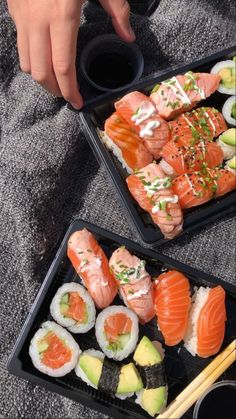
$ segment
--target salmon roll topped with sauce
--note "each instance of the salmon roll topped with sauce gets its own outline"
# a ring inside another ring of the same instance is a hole
[[[114,305],[107,308],[100,312],[97,318],[95,326],[95,331],[98,344],[107,357],[120,361],[127,357],[132,352],[133,352],[137,344],[139,332],[138,318],[134,312],[123,306],[118,306]]]
[[[159,88],[154,90],[150,97],[155,105],[158,112],[163,119],[170,120],[181,113],[191,110],[198,102],[208,97],[217,90],[218,87],[221,80],[220,76],[216,74],[200,73],[193,73],[192,71],[188,71],[185,75],[178,75],[162,82]]]
[[[37,369],[43,373],[53,377],[60,377],[65,375],[75,368],[81,351],[79,346],[69,332],[68,332],[62,327],[51,321],[47,321],[42,324],[40,328],[35,334],[31,341],[29,349],[29,354],[36,369]]]
[[[141,208],[149,213],[153,221],[160,229],[165,238],[172,239],[182,232],[183,214],[179,202],[178,195],[173,191],[172,187],[171,178],[165,174],[159,164],[152,163],[134,174],[127,177],[126,181],[130,192]]]
[[[150,275],[145,269],[145,261],[140,259],[134,255],[133,255],[123,246],[113,252],[109,262],[109,266],[117,281],[120,294],[126,305],[134,311],[138,316],[141,323],[146,323],[152,319],[155,315],[153,307],[153,286]]]
[[[117,113],[126,120],[129,125],[136,131],[143,142],[145,146],[154,157],[157,160],[160,156],[160,151],[170,138],[170,133],[168,123],[161,118],[150,98],[140,92],[136,91],[128,94],[115,103],[115,108]]]
[[[109,306],[117,294],[117,285],[115,280],[110,271],[108,260],[104,252],[91,232],[90,233],[85,227],[83,230],[77,231],[70,236],[68,243],[67,254],[75,270],[82,280],[90,295],[98,308],[103,308]]]
[[[171,131],[171,138],[174,140],[181,140],[185,145],[189,145],[193,140],[197,140],[204,139],[209,141],[217,137],[222,133],[227,130],[227,126],[222,114],[218,110],[214,108],[208,107],[201,107],[188,112],[182,114],[172,121],[169,122],[169,126]]]
[[[51,303],[50,308],[50,312],[55,321],[56,321],[62,326],[66,327],[70,331],[74,333],[85,333],[93,327],[95,323],[96,310],[92,299],[84,287],[74,282],[63,284],[58,290]]]

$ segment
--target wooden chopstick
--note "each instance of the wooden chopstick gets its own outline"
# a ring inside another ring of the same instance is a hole
[[[156,418],[161,419],[177,419],[181,417],[195,402],[211,384],[215,382],[219,377],[236,359],[236,339],[231,342],[231,344],[227,347],[190,383],[164,411],[159,414]]]

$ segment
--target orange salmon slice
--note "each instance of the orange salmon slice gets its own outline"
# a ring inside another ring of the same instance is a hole
[[[87,313],[86,309],[86,305],[84,301],[77,292],[70,292],[69,294],[68,309],[63,313],[64,315],[73,319],[80,323],[84,323],[86,321]]]
[[[123,313],[116,313],[116,314],[109,316],[106,320],[104,324],[104,328],[107,339],[110,342],[116,342],[120,335],[127,334],[131,332],[132,324],[131,319]]]
[[[156,312],[158,324],[167,345],[172,346],[178,344],[183,339],[187,329],[189,312],[191,304],[189,281],[183,274],[177,271],[169,271],[158,276],[155,281],[154,302],[155,312]]]
[[[64,342],[54,333],[53,332],[49,332],[42,340],[42,342],[46,342],[48,346],[48,347],[44,352],[43,350],[41,361],[47,366],[53,369],[56,369],[61,367],[65,364],[71,360],[72,354],[70,348],[66,346]]]
[[[115,112],[106,120],[104,128],[106,134],[121,151],[123,160],[124,160],[129,168],[133,170],[141,168],[152,162],[153,158],[152,155],[141,141],[136,131],[132,128],[128,124],[125,119],[120,116]],[[106,142],[106,138],[104,138],[105,144]]]
[[[225,332],[226,311],[225,304],[225,291],[221,286],[217,286],[209,291],[208,298],[199,315],[197,323],[197,352],[199,356],[203,357],[207,357],[215,354],[219,351],[223,341]]]

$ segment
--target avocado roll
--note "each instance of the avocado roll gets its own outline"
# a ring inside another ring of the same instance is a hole
[[[63,284],[58,290],[51,303],[50,308],[50,312],[54,320],[62,326],[66,327],[70,332],[75,333],[84,333],[91,329],[94,326],[95,322],[96,311],[94,303],[92,299],[84,287],[74,282]]]
[[[111,395],[121,398],[131,397],[134,392],[141,390],[143,386],[141,378],[134,364],[130,363],[126,365],[119,364],[106,358],[103,352],[92,349],[90,349],[83,352],[80,357],[75,369],[76,375],[82,379],[87,384],[94,388],[105,392]]]
[[[37,369],[43,373],[53,377],[60,377],[65,375],[75,368],[80,354],[81,352],[79,346],[71,335],[62,327],[51,321],[48,321],[43,323],[38,331],[36,332],[31,341],[29,349],[29,354],[36,369]]]
[[[226,60],[217,63],[214,66],[211,70],[211,74],[216,74],[220,76],[221,80],[221,81],[217,90],[221,93],[231,95],[235,94],[236,86],[236,63],[232,60]]]
[[[225,102],[222,109],[222,113],[227,123],[232,126],[236,126],[236,95],[229,97]]]
[[[161,412],[166,405],[167,397],[167,386],[166,379],[162,357],[160,352],[152,342],[145,336],[144,336],[139,343],[133,357],[143,382],[144,389],[138,392],[137,395],[136,403],[141,405],[141,406],[149,415],[154,416]]]
[[[110,358],[121,361],[134,351],[137,344],[139,331],[138,318],[134,312],[123,306],[110,306],[102,311],[97,317],[95,327],[95,331],[98,344],[107,357]]]
[[[217,141],[219,146],[220,146],[224,154],[224,159],[226,159],[226,160],[231,158],[235,155],[236,151],[236,128],[230,128],[222,134],[219,137]]]

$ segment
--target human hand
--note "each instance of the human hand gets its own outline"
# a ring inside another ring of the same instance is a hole
[[[31,74],[32,78],[55,96],[63,96],[74,108],[79,109],[83,106],[83,100],[79,91],[76,74],[76,50],[78,33],[79,29],[82,0],[7,0],[10,15],[15,23],[17,31],[17,44],[21,70]],[[125,0],[99,0],[102,6],[112,18],[113,25],[118,35],[127,42],[134,42],[135,36],[130,26],[129,19],[129,3]]]

